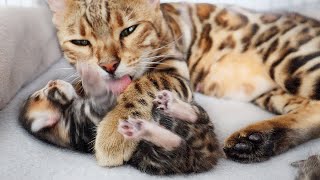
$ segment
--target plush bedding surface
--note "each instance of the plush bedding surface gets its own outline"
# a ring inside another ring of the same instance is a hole
[[[26,82],[31,82],[35,77],[41,73],[61,57],[60,49],[58,45],[55,31],[51,22],[51,16],[46,7],[36,8],[14,8],[16,7],[5,8],[0,6],[0,79],[1,83],[0,90],[0,109],[3,108]]]
[[[242,164],[221,158],[217,167],[210,172],[196,175],[184,176],[162,177],[153,177],[142,173],[132,168],[127,166],[112,168],[104,168],[100,167],[96,164],[95,159],[92,155],[76,153],[71,151],[58,148],[42,143],[25,132],[18,124],[18,116],[19,108],[24,99],[31,93],[45,85],[48,80],[53,79],[63,79],[72,80],[73,71],[65,68],[69,68],[65,60],[61,60],[47,71],[42,76],[22,89],[7,107],[0,112],[0,179],[7,180],[15,179],[19,180],[24,179],[40,180],[47,179],[75,179],[79,180],[98,179],[110,179],[114,180],[127,179],[139,179],[143,180],[154,179],[222,179],[241,179],[245,180],[252,179],[293,179],[295,175],[295,169],[290,166],[291,162],[305,158],[320,151],[320,140],[315,140],[302,145],[272,159],[263,163],[249,164]],[[272,115],[250,104],[217,99],[204,96],[197,94],[196,99],[208,112],[214,123],[220,142],[234,131],[252,122],[272,117]]]
[[[37,79],[25,86],[5,108],[0,111],[0,179],[7,180],[15,179],[19,180],[24,179],[36,180],[51,179],[85,180],[92,179],[110,179],[114,180],[131,179],[139,179],[143,180],[156,179],[224,179],[250,180],[263,179],[261,180],[278,179],[285,180],[294,178],[296,170],[290,166],[290,163],[297,160],[304,159],[313,154],[319,153],[320,147],[320,140],[314,140],[293,149],[266,162],[253,164],[241,164],[225,159],[221,159],[215,169],[209,172],[201,174],[186,176],[160,177],[150,176],[142,173],[130,167],[126,166],[111,168],[104,168],[100,167],[96,164],[95,159],[92,155],[78,153],[67,150],[54,147],[41,142],[27,134],[18,124],[18,119],[19,107],[29,94],[42,87],[51,79],[65,79],[71,81],[73,72],[69,67],[63,58]],[[253,122],[272,117],[273,115],[258,108],[251,104],[217,99],[196,94],[196,100],[207,110],[215,125],[219,140],[222,144],[224,139],[234,131]],[[318,8],[320,5],[297,8],[300,12],[319,17]],[[38,70],[33,67],[24,78],[30,81],[35,74],[29,73]],[[5,88],[13,95],[23,83],[20,81],[16,88]],[[32,65],[33,60],[29,57],[27,62],[27,65]],[[0,79],[2,84],[5,79]]]

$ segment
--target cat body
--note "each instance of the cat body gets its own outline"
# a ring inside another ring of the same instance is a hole
[[[97,0],[93,1],[83,0],[49,0],[50,7],[62,50],[70,64],[75,64],[80,60],[84,60],[94,66],[96,71],[122,86],[123,77],[133,81],[118,98],[116,106],[104,118],[98,126],[94,149],[98,164],[102,166],[118,166],[130,160],[138,145],[136,141],[126,139],[117,129],[120,121],[130,117],[151,120],[153,101],[159,91],[166,90],[177,94],[183,102],[193,102],[193,90],[212,96],[223,98],[251,101],[262,108],[280,115],[245,127],[234,133],[225,140],[224,150],[227,157],[233,160],[244,163],[264,161],[293,147],[312,139],[319,137],[320,117],[319,65],[320,23],[316,20],[294,13],[261,13],[239,8],[208,4],[194,4],[180,3],[162,4],[157,0]]]

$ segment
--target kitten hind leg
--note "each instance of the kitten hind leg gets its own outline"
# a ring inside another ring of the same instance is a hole
[[[177,119],[183,120],[194,123],[197,121],[198,117],[197,111],[195,106],[192,105],[183,101],[177,97],[172,92],[165,90],[158,92],[153,102],[157,107],[157,108],[161,110],[168,115],[174,118],[179,118]]]
[[[120,121],[118,128],[118,132],[123,135],[126,139],[128,139],[136,141],[145,140],[165,149],[169,151],[171,151],[175,149],[180,146],[182,141],[183,141],[182,138],[168,130],[159,126],[158,125],[151,122],[139,119],[137,119],[129,118],[128,120]]]

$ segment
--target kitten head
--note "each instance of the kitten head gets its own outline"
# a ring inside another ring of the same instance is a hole
[[[51,81],[43,88],[31,95],[24,104],[19,118],[21,123],[28,132],[40,139],[47,142],[60,146],[67,147],[70,142],[68,133],[65,122],[61,121],[63,115],[62,110],[71,104],[74,99],[77,98],[77,95],[71,84],[61,80],[57,80],[55,81]]]
[[[291,164],[294,167],[298,168],[298,174],[296,178],[296,179],[303,180],[315,180],[320,178],[320,156],[318,155],[312,155],[314,156],[310,156],[308,159],[295,162]]]
[[[65,56],[71,64],[76,64],[78,60],[85,61],[94,65],[96,70],[108,79],[118,79],[127,75],[133,78],[137,78],[147,71],[147,67],[155,57],[160,55],[156,49],[161,47],[169,42],[167,37],[170,33],[163,19],[160,7],[159,0],[65,0],[49,0],[49,6],[53,13],[53,22],[57,28],[59,41]]]

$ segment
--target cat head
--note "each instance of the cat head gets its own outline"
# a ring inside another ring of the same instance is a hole
[[[62,120],[63,109],[67,107],[77,96],[77,95],[71,84],[60,80],[51,81],[43,88],[37,91],[30,96],[24,104],[21,111],[20,116],[20,122],[26,130],[36,137],[44,141],[60,146],[67,147],[69,143],[69,138],[68,132],[65,127],[67,125]]]
[[[53,13],[53,22],[57,28],[59,41],[66,58],[71,64],[75,64],[79,61],[85,61],[95,66],[95,69],[102,75],[110,79],[118,79],[124,76],[128,75],[132,78],[137,78],[147,71],[147,67],[156,56],[159,56],[157,49],[168,43],[167,35],[170,34],[166,27],[160,7],[159,0],[49,0],[49,6]]]

